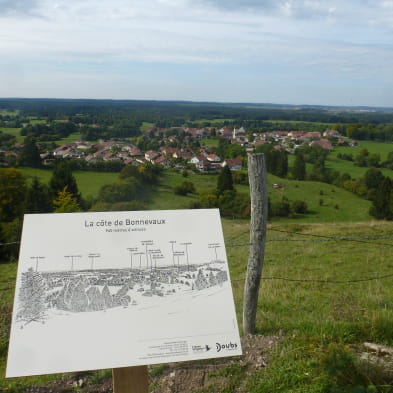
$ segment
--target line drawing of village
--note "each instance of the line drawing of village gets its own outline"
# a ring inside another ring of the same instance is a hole
[[[129,266],[121,268],[114,268],[100,265],[101,254],[97,252],[84,254],[69,254],[58,257],[68,262],[69,269],[49,271],[40,268],[46,261],[45,253],[28,255],[30,267],[21,273],[16,321],[22,329],[31,323],[45,324],[48,319],[61,315],[71,316],[82,313],[90,313],[105,312],[111,309],[137,309],[153,302],[158,305],[168,298],[175,300],[191,293],[201,293],[210,291],[209,296],[214,295],[213,289],[219,289],[229,281],[228,269],[226,259],[220,259],[218,255],[221,248],[225,252],[224,243],[206,243],[208,260],[198,262],[198,248],[191,241],[179,242],[171,239],[165,246],[167,251],[163,253],[162,248],[153,240],[139,240],[129,247],[124,247],[124,260]],[[90,268],[78,269],[81,260],[90,261]]]

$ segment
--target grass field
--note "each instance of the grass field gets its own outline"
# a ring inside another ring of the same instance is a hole
[[[199,140],[201,146],[216,147],[219,145],[219,139],[203,138]]]
[[[341,173],[347,172],[354,178],[361,178],[368,169],[369,168],[359,167],[355,166],[351,161],[342,160],[337,158],[337,154],[352,154],[354,158],[358,155],[361,149],[367,149],[371,154],[375,153],[380,154],[381,158],[381,162],[387,159],[387,154],[393,151],[393,144],[386,143],[370,142],[365,142],[361,141],[358,146],[354,147],[335,147],[334,151],[329,154],[328,158],[326,163],[328,168],[339,171]],[[393,178],[393,171],[388,169],[381,168],[382,173],[386,176]]]
[[[67,143],[75,142],[77,140],[81,139],[81,135],[80,132],[77,132],[70,134],[68,137],[64,138],[54,141],[55,143],[59,145]]]
[[[342,189],[325,183],[302,181],[297,181],[278,178],[272,175],[268,175],[268,189],[269,197],[272,202],[278,201],[285,197],[291,201],[298,200],[303,200],[308,204],[309,213],[304,215],[299,215],[295,220],[301,222],[357,222],[371,219],[368,213],[371,203],[354,195],[349,192]],[[159,184],[149,198],[148,203],[149,209],[163,209],[168,208],[172,209],[189,208],[191,202],[197,200],[198,195],[179,196],[174,194],[173,189],[176,186],[186,180],[194,183],[197,193],[204,189],[215,189],[217,181],[217,175],[191,174],[186,178],[175,172],[170,171],[166,171],[160,179]],[[238,192],[249,194],[248,186],[240,185],[235,185]],[[272,220],[283,222],[291,222],[293,218],[275,218]],[[278,189],[272,188],[275,183],[281,184],[282,188]]]
[[[265,120],[266,123],[277,125],[279,129],[280,124],[288,124],[299,125],[303,125],[308,128],[311,128],[323,130],[323,131],[332,127],[332,124],[328,123],[318,122],[294,121],[296,120]]]
[[[78,171],[74,171],[73,174],[77,182],[78,187],[80,191],[84,197],[92,196],[96,198],[100,189],[103,185],[111,183],[118,180],[119,175],[118,173],[104,172],[96,172]],[[50,170],[43,169],[25,168],[21,168],[21,171],[25,174],[30,177],[34,177],[35,176],[45,183],[48,183],[52,175],[52,171]]]
[[[393,237],[393,224],[384,222],[366,222],[354,224],[273,224],[268,228],[263,279],[261,287],[257,318],[258,333],[264,335],[277,334],[282,330],[286,338],[276,352],[271,367],[250,378],[248,392],[268,393],[275,392],[367,392],[353,385],[383,384],[377,392],[392,392],[392,374],[366,368],[352,357],[364,341],[393,344],[393,293],[391,289],[393,266],[390,261],[392,240],[368,240],[363,237],[382,236]],[[246,263],[243,248],[230,247],[230,242],[243,243],[248,241],[247,224],[225,222],[224,226],[228,237],[227,246],[239,319],[241,315],[244,271]],[[306,234],[336,238],[345,237],[356,237],[353,241],[324,241]],[[329,384],[345,385],[334,391],[332,386],[328,389]]]
[[[362,199],[349,192],[335,186],[319,182],[297,181],[279,178],[268,174],[268,189],[269,197],[272,202],[278,201],[285,197],[291,201],[298,200],[303,200],[308,204],[309,214],[296,216],[296,221],[307,222],[356,222],[370,219],[368,212],[371,205],[370,201]],[[215,189],[218,175],[212,174],[190,173],[186,178],[176,171],[169,170],[163,172],[157,186],[145,191],[144,201],[150,210],[171,209],[184,209],[189,208],[191,202],[197,201],[199,191],[206,189]],[[78,187],[84,197],[97,197],[100,189],[103,185],[118,181],[119,173],[93,172],[83,172],[77,171],[73,173],[76,179]],[[30,177],[37,176],[42,182],[47,183],[52,175],[51,170],[27,168],[21,168],[22,172]],[[177,185],[185,181],[192,181],[196,189],[196,193],[185,196],[175,195],[173,189]],[[248,186],[236,185],[237,192],[249,193]],[[290,221],[294,218],[274,218],[275,221]],[[283,187],[277,190],[272,187],[276,182]]]
[[[0,127],[0,131],[15,136],[17,140],[17,142],[23,142],[25,138],[25,136],[21,136],[20,133],[21,129],[19,128],[12,128]],[[77,132],[70,135],[66,138],[63,138],[59,140],[53,141],[57,144],[60,145],[66,143],[74,142],[77,140],[81,138],[81,136],[79,132]]]
[[[5,116],[15,116],[19,115],[20,111],[19,110],[11,111],[4,109],[0,109],[0,115]]]
[[[280,335],[282,339],[267,367],[248,374],[240,374],[248,393],[274,393],[379,392],[391,392],[393,377],[386,371],[373,369],[354,359],[364,341],[393,345],[393,297],[391,251],[393,232],[393,223],[368,221],[361,223],[321,224],[273,223],[268,226],[262,284],[260,290],[257,317],[257,333],[264,335]],[[241,327],[244,279],[247,265],[249,225],[247,221],[223,219],[223,226],[238,318]],[[0,268],[0,302],[2,321],[0,328],[0,391],[18,393],[23,387],[37,383],[43,385],[54,376],[3,380],[10,313],[16,264],[2,264]],[[364,390],[371,385],[380,385],[376,390]],[[235,374],[229,374],[227,378],[234,378]],[[376,236],[384,239],[371,239]]]
[[[24,137],[20,135],[20,128],[12,128],[0,127],[0,131],[1,131],[4,133],[12,135],[16,137],[17,142],[23,142],[24,138]]]
[[[381,159],[382,161],[386,160],[388,153],[393,152],[393,143],[387,143],[367,141],[359,141],[358,146],[354,147],[337,147],[334,149],[335,153],[353,154],[354,157],[359,154],[360,149],[367,149],[371,154],[376,153],[381,155]]]
[[[364,341],[393,345],[393,302],[391,250],[393,245],[393,223],[371,221],[368,212],[370,203],[334,186],[322,183],[293,181],[268,175],[268,190],[271,201],[278,201],[284,196],[290,200],[301,199],[307,202],[310,213],[293,219],[276,219],[269,221],[263,275],[257,315],[257,333],[263,335],[281,335],[282,341],[273,353],[268,368],[246,374],[241,367],[226,378],[241,378],[248,393],[322,393],[393,392],[393,376],[382,370],[371,369],[356,361],[356,354]],[[33,377],[4,380],[4,375],[9,324],[16,264],[0,264],[0,391],[18,393],[27,386],[44,385],[60,376]],[[249,220],[222,219],[239,326],[241,322],[244,282],[248,256]],[[198,193],[203,189],[216,187],[217,175],[198,174],[190,173],[186,178],[174,171],[165,171],[154,189],[146,193],[146,202],[149,209],[171,209],[188,208],[191,201],[197,200],[197,194],[185,197],[175,195],[172,188],[186,180],[193,182]],[[96,196],[100,186],[118,180],[118,173],[74,172],[79,188],[84,196]],[[44,183],[50,179],[51,170],[22,169],[28,176],[38,176]],[[236,186],[239,192],[248,193],[248,186]],[[364,390],[367,385],[385,386],[374,390]],[[276,189],[271,186],[276,182],[283,188]],[[373,239],[376,235],[382,239]]]
[[[154,123],[148,122],[142,122],[142,124],[140,128],[141,131],[143,132],[150,127],[154,126]]]

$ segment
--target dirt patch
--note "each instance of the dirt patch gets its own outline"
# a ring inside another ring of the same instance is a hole
[[[211,360],[205,363],[194,362],[186,363],[179,363],[171,365],[161,377],[156,377],[151,379],[152,393],[185,393],[203,391],[221,391],[229,385],[238,391],[241,391],[240,387],[245,375],[251,374],[255,371],[266,367],[269,361],[271,352],[274,347],[281,339],[279,336],[252,336],[250,335],[242,338],[242,343],[243,355],[239,357],[228,358]]]
[[[245,376],[249,375],[258,370],[265,368],[268,364],[272,350],[282,338],[278,336],[254,336],[250,335],[242,338],[243,355],[238,357],[214,359],[204,361],[175,363],[167,365],[153,366],[149,368],[150,374],[150,393],[180,393],[221,391],[231,386],[231,391],[242,392],[242,382]],[[112,393],[112,380],[108,372],[103,373],[101,377],[95,372],[79,373],[70,374],[45,386],[30,387],[24,391],[28,393],[67,393],[71,392],[90,393]]]

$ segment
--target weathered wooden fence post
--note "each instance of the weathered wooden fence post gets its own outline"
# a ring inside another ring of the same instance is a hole
[[[133,367],[128,367],[112,369],[113,379],[113,393],[148,393],[148,371],[147,366],[137,366]]]
[[[244,334],[255,334],[256,316],[259,290],[263,264],[267,220],[268,204],[266,171],[264,154],[250,154],[248,157],[248,168],[250,189],[251,201],[250,240],[250,248],[244,292],[243,313],[243,330]]]

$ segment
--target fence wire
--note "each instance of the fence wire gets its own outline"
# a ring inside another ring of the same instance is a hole
[[[292,235],[311,237],[311,239],[294,239],[290,238],[280,239],[266,239],[266,242],[321,242],[342,241],[346,241],[376,245],[381,246],[392,247],[393,244],[389,243],[375,242],[371,240],[393,239],[393,235],[387,236],[351,236],[347,237],[337,236],[329,236],[306,233],[281,230],[270,227],[268,231],[272,231]],[[345,284],[358,283],[386,279],[393,277],[393,273],[389,274],[350,280],[331,280],[309,279],[299,279],[283,277],[263,277],[260,279],[266,281],[271,280],[304,283],[337,284]],[[238,243],[230,243],[233,241],[244,235],[249,234],[249,229],[237,235],[227,239],[226,247],[231,248],[248,247],[252,245],[252,242]],[[18,244],[21,242],[15,241],[17,242],[0,243],[0,247]],[[245,281],[246,276],[242,278],[233,280],[231,282],[236,282]],[[2,290],[10,289],[8,288],[3,288]]]

